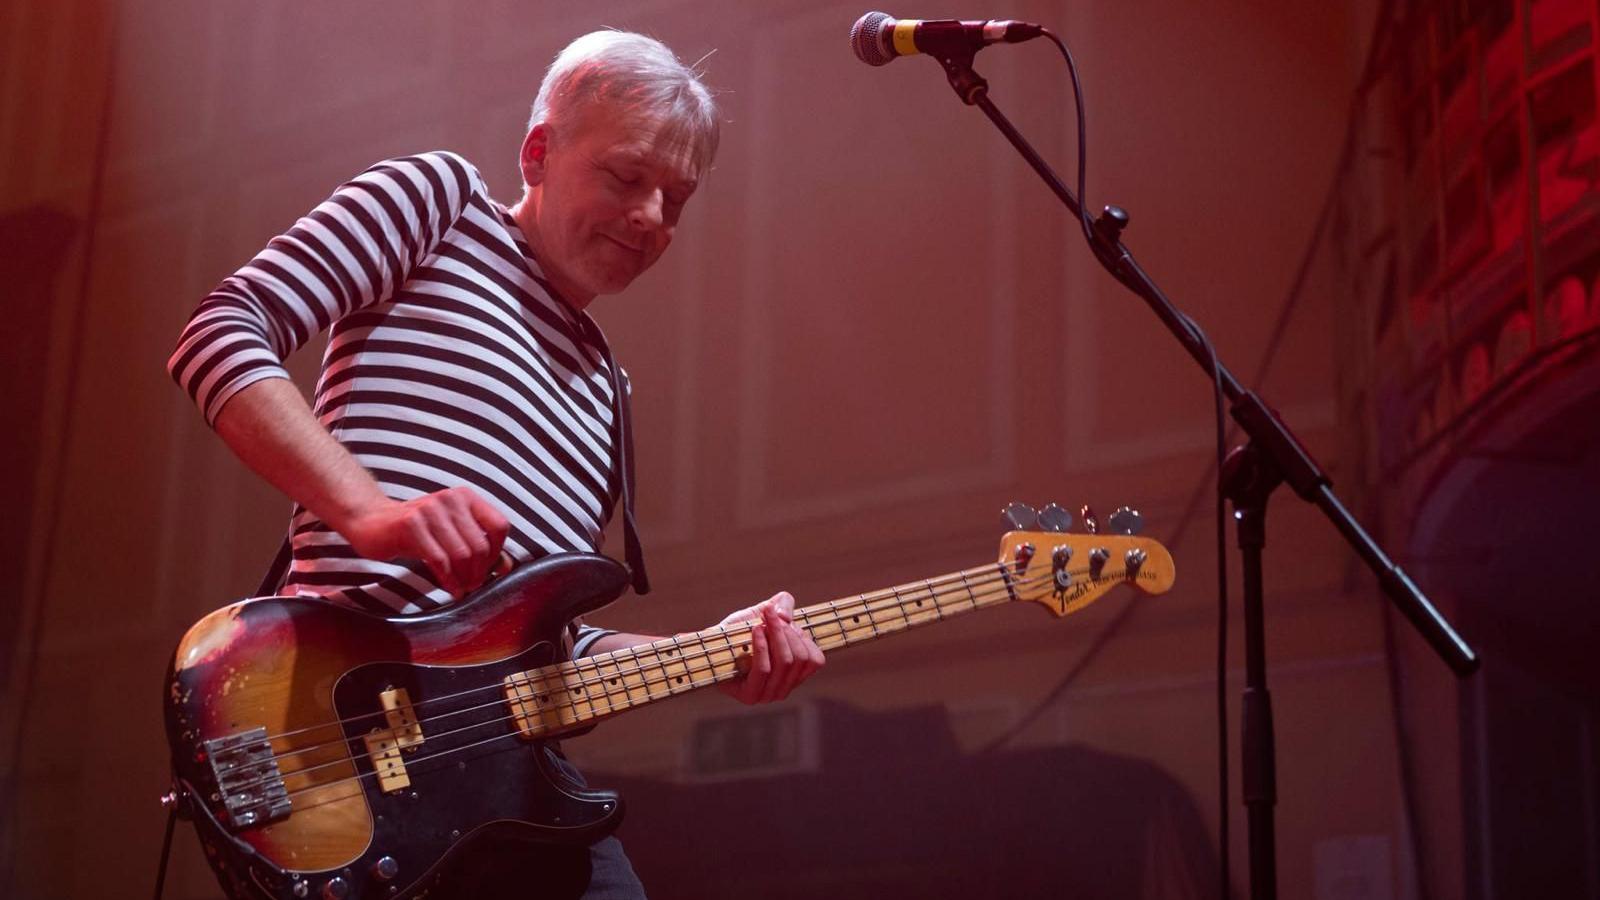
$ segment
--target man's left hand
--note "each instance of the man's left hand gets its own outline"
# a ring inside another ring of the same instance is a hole
[[[781,592],[761,603],[728,615],[719,625],[751,621],[751,652],[739,658],[743,676],[735,681],[719,683],[718,688],[746,705],[783,700],[793,689],[824,665],[825,659],[822,651],[805,631],[793,623],[794,599],[788,592]]]

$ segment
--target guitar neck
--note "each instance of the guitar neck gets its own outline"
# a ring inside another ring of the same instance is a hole
[[[525,735],[542,737],[635,707],[739,677],[743,670],[739,659],[752,651],[751,622],[731,623],[513,675],[506,679],[507,692]],[[794,620],[822,650],[831,652],[1016,599],[1010,575],[1001,564],[992,563],[946,575],[795,610]]]

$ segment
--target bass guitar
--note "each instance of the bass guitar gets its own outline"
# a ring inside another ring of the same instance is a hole
[[[625,567],[603,556],[564,553],[521,566],[446,609],[429,615],[386,618],[310,598],[274,597],[239,601],[205,616],[182,637],[170,666],[164,700],[177,797],[191,819],[224,891],[232,898],[412,898],[424,893],[451,852],[483,828],[512,828],[535,840],[579,844],[596,842],[618,825],[624,805],[615,793],[578,786],[556,769],[542,744],[629,709],[738,677],[751,644],[749,623],[729,624],[576,660],[561,659],[562,636],[569,620],[613,601],[629,583]],[[1127,534],[1086,534],[1038,530],[1005,534],[998,562],[799,609],[793,619],[828,653],[1002,603],[1036,600],[1059,617],[1078,611],[1121,584],[1152,594],[1168,591],[1175,577],[1170,553],[1154,540]]]

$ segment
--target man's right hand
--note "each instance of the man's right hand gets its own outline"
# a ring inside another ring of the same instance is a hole
[[[462,486],[439,491],[404,502],[385,498],[334,527],[362,557],[378,560],[417,559],[427,564],[437,582],[458,599],[484,583],[498,561],[510,524],[499,511],[470,488]]]
[[[468,487],[456,487],[402,502],[388,498],[372,475],[332,436],[313,415],[297,388],[285,378],[268,378],[244,387],[226,403],[215,420],[216,430],[243,462],[339,533],[361,556],[376,560],[414,559],[424,561],[440,585],[458,598],[482,584],[498,560],[509,526],[503,514]]]

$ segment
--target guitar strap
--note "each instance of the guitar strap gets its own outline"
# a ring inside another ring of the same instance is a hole
[[[614,440],[618,455],[618,466],[624,522],[625,559],[631,574],[633,590],[641,596],[651,591],[634,511],[634,464],[631,425],[630,391],[626,375],[613,359],[608,342],[600,328],[585,312],[577,317],[588,338],[597,348],[606,364],[613,397]],[[291,538],[286,535],[275,557],[265,574],[254,596],[275,596],[285,582],[292,557]]]
[[[616,423],[615,442],[619,458],[618,462],[624,523],[625,560],[632,576],[632,585],[636,594],[647,594],[650,590],[634,509],[634,459],[631,428],[630,387],[626,374],[617,364],[610,350],[609,343],[599,327],[587,313],[581,313],[579,319],[600,351],[607,366],[613,397],[613,416]]]
[[[253,596],[260,597],[277,595],[285,580],[292,556],[291,540],[290,536],[286,535],[278,551],[263,577],[261,582]]]

